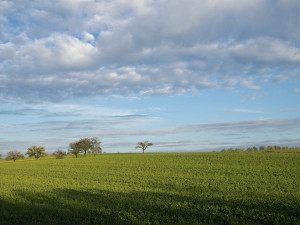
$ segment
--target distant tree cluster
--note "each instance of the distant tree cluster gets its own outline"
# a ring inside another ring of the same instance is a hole
[[[83,154],[85,157],[88,153],[92,153],[95,157],[97,153],[102,153],[102,147],[100,146],[102,142],[96,137],[92,137],[94,138],[81,138],[80,140],[70,143],[68,153],[62,150],[58,150],[53,152],[52,155],[57,159],[63,159],[65,155],[69,154],[73,154],[77,158],[79,154]],[[48,155],[45,150],[45,147],[41,146],[37,146],[33,146],[28,148],[26,153],[24,154],[29,157],[34,158],[37,160],[42,157],[44,157]],[[7,152],[5,160],[11,160],[15,161],[19,159],[23,159],[25,157],[20,151],[15,150]],[[135,148],[140,148],[142,151],[143,154],[147,148],[154,145],[153,144],[152,142],[144,141],[142,142],[138,142]],[[2,156],[0,153],[0,158],[1,160]]]
[[[87,153],[93,153],[95,157],[96,153],[102,153],[101,143],[97,137],[93,137],[95,138],[83,138],[75,142],[71,143],[70,142],[69,148],[70,146],[68,154],[74,154],[77,159],[78,154],[84,153],[85,157]],[[26,153],[24,154],[26,155],[31,158],[35,158],[37,160],[42,157],[44,157],[48,155],[44,146],[37,146],[33,146],[28,148]],[[23,159],[25,157],[23,153],[17,150],[15,150],[7,152],[5,159],[7,160],[11,160],[15,161],[19,159]],[[56,159],[63,159],[65,155],[67,155],[66,151],[61,150],[57,150],[52,153],[53,157],[54,155]],[[2,154],[0,154],[0,159],[2,159]]]
[[[221,152],[236,152],[253,151],[269,151],[282,150],[286,150],[290,149],[289,147],[285,146],[283,147],[275,145],[276,146],[263,146],[263,145],[259,147],[248,147],[247,149],[243,148],[236,148],[222,149]]]
[[[43,157],[47,155],[47,153],[45,151],[45,147],[41,146],[33,146],[28,148],[26,153],[25,155],[28,155],[28,157],[34,157],[36,159],[40,159],[38,158]],[[23,159],[25,157],[23,153],[17,150],[13,150],[8,152],[7,153],[5,159],[8,160],[13,160],[14,162],[19,159]],[[2,154],[0,157],[1,158],[2,158]]]

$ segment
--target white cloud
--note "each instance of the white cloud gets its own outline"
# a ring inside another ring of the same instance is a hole
[[[249,59],[254,61],[263,62],[279,62],[283,63],[288,62],[300,62],[300,48],[295,46],[294,44],[283,40],[279,40],[274,38],[268,38],[262,37],[264,38],[250,39],[244,44],[238,44],[231,47],[230,51],[234,54],[245,59]]]
[[[83,40],[86,42],[92,42],[92,44],[95,40],[95,37],[91,34],[87,32],[83,32]]]
[[[0,44],[0,59],[8,61],[13,60],[13,59],[15,55],[15,51],[14,44],[10,42],[4,44]]]
[[[245,78],[240,81],[240,85],[244,86],[250,89],[251,90],[257,90],[261,89],[261,87],[253,84],[253,78],[251,77],[247,78]]]
[[[145,91],[141,91],[140,94],[143,95],[163,95],[178,94],[182,94],[187,90],[185,90],[181,88],[175,88],[171,86],[167,86],[160,88],[156,89],[152,89]]]
[[[272,77],[264,79],[265,71],[270,71],[275,80],[295,79],[291,71],[298,71],[300,59],[300,34],[299,15],[300,5],[297,0],[281,1],[247,1],[239,2],[235,0],[203,1],[190,0],[184,2],[179,0],[169,1],[154,1],[150,0],[130,1],[121,0],[109,1],[72,1],[68,0],[53,2],[44,0],[36,1],[27,0],[20,4],[2,0],[0,11],[1,28],[0,41],[0,82],[4,86],[0,98],[24,98],[31,102],[35,95],[45,100],[55,101],[76,96],[114,95],[157,94],[179,94],[197,90],[222,88],[229,89],[240,86],[253,90],[262,89],[257,83],[268,82]],[[34,83],[41,88],[33,87]],[[90,91],[84,91],[88,86]]]
[[[65,35],[55,34],[46,38],[33,41],[23,46],[18,49],[18,56],[17,56],[19,65],[24,68],[28,68],[29,72],[31,73],[37,69],[39,69],[43,72],[50,73],[48,72],[62,71],[66,69],[73,70],[79,69],[90,68],[95,62],[98,50],[88,43],[83,42],[76,38]]]

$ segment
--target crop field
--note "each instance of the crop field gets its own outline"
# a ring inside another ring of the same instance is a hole
[[[25,224],[152,224],[280,224],[300,224],[300,151],[283,152],[224,152],[208,153],[106,154],[90,155],[86,157],[57,159],[48,157],[37,160],[28,160],[12,162],[0,161],[0,225]]]

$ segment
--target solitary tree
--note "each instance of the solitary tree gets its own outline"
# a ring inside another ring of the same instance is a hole
[[[29,156],[27,157],[33,157],[37,159],[40,159],[38,158],[46,156],[45,147],[41,146],[33,146],[29,148],[28,147],[26,154],[27,155]]]
[[[144,153],[146,149],[150,146],[153,146],[153,143],[146,141],[142,142],[138,142],[136,148],[141,148],[143,152]]]
[[[7,152],[6,160],[13,160],[14,162],[18,159],[23,159],[24,157],[24,155],[20,152],[16,150],[11,151]]]
[[[101,145],[101,141],[96,137],[92,138],[90,138],[91,150],[95,157],[96,153],[102,153],[102,149],[100,145]]]

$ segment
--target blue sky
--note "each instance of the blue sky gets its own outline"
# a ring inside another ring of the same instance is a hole
[[[105,152],[139,152],[134,147],[137,142],[147,140],[155,144],[148,151],[161,152],[209,151],[223,148],[268,145],[300,146],[300,2],[296,0],[254,0],[248,1],[226,0],[188,0],[184,1],[176,0],[114,0],[110,1],[78,0],[66,0],[6,1],[0,0],[0,154],[15,149],[25,152],[31,145],[43,145],[49,153],[58,149],[67,150],[69,143],[84,137],[99,137]]]

